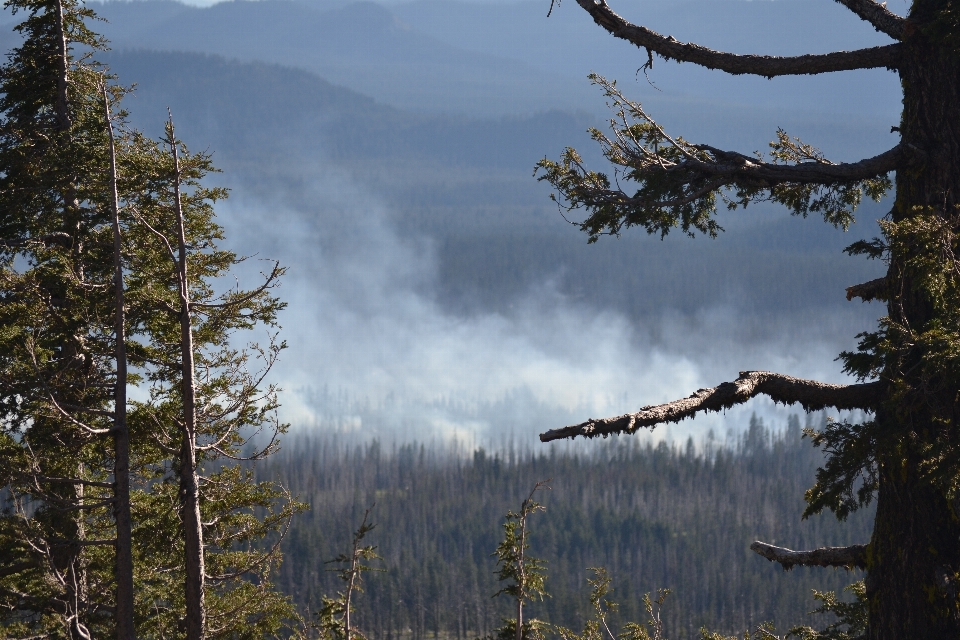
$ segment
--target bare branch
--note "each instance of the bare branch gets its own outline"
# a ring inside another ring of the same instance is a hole
[[[265,276],[265,281],[258,287],[235,298],[224,295],[224,302],[218,303],[203,303],[191,302],[190,305],[191,310],[195,308],[202,309],[213,309],[231,307],[237,307],[258,296],[272,287],[277,279],[284,271],[280,266],[279,262],[275,262],[270,274]]]
[[[721,70],[734,75],[747,74],[764,76],[769,78],[785,75],[803,75],[859,69],[880,68],[896,69],[900,65],[901,49],[899,44],[894,44],[853,51],[842,51],[825,54],[812,54],[790,57],[751,55],[740,55],[716,51],[691,43],[682,43],[670,36],[663,36],[645,27],[632,24],[611,10],[604,0],[577,0],[578,4],[589,13],[596,23],[615,36],[663,57],[681,62],[691,62],[707,68]],[[837,0],[849,4],[861,5],[867,0]]]
[[[866,559],[867,545],[854,545],[846,547],[823,547],[810,551],[797,551],[775,546],[760,541],[756,541],[750,545],[750,549],[768,560],[780,563],[784,570],[789,570],[794,566],[809,566],[857,568],[862,569],[866,567]]]
[[[683,168],[698,170],[707,175],[760,182],[771,185],[781,183],[806,184],[820,184],[825,185],[862,180],[895,171],[904,153],[903,147],[898,145],[878,155],[851,163],[840,163],[836,164],[824,161],[812,161],[789,165],[763,162],[754,157],[736,152],[723,151],[706,145],[693,145],[697,148],[709,152],[717,161],[711,162],[696,161],[695,165]]]
[[[846,299],[849,301],[855,298],[859,298],[865,302],[876,300],[887,300],[887,283],[886,278],[879,278],[871,281],[846,288]]]
[[[881,383],[875,382],[852,385],[836,385],[801,379],[771,372],[741,372],[737,380],[723,383],[715,388],[701,389],[686,398],[660,405],[644,407],[635,413],[604,419],[592,419],[580,424],[540,433],[540,441],[545,442],[578,436],[595,437],[618,433],[632,433],[642,427],[654,427],[662,423],[677,422],[701,412],[718,411],[743,403],[760,394],[766,395],[776,402],[786,404],[799,403],[808,411],[832,407],[840,409],[872,409],[880,399]]]
[[[905,23],[905,19],[893,13],[886,8],[886,2],[880,4],[872,0],[836,0],[841,4],[845,6],[862,19],[870,23],[877,31],[885,34],[898,41],[902,39]]]

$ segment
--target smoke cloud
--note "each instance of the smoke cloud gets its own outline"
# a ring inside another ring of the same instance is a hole
[[[440,268],[429,237],[406,238],[396,231],[389,206],[334,167],[323,166],[309,172],[299,197],[264,198],[238,186],[220,214],[232,243],[242,253],[278,259],[290,269],[278,294],[290,305],[280,318],[288,347],[273,377],[283,388],[283,417],[296,429],[335,428],[360,438],[376,437],[390,441],[455,440],[467,446],[495,446],[508,440],[533,447],[539,432],[588,418],[618,414],[672,399],[735,377],[740,369],[762,368],[831,381],[843,381],[836,361],[837,345],[817,327],[785,327],[776,338],[742,343],[741,316],[734,306],[708,308],[693,316],[667,312],[656,322],[641,326],[612,311],[577,304],[561,295],[548,279],[537,284],[507,313],[481,312],[466,316],[447,313],[431,293]],[[713,414],[654,431],[653,438],[702,440],[710,429],[721,435],[746,424],[752,411],[781,426],[789,413],[798,411],[759,399],[721,415]]]

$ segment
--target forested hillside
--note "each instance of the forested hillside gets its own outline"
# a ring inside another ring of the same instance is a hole
[[[415,444],[384,447],[375,442],[352,446],[332,435],[299,433],[288,438],[280,455],[257,469],[261,477],[277,478],[313,507],[295,521],[283,544],[285,557],[277,582],[303,608],[316,612],[322,594],[332,595],[343,587],[324,562],[349,549],[350,537],[370,505],[377,527],[366,540],[379,546],[384,573],[367,573],[366,591],[357,602],[360,629],[371,638],[471,638],[491,633],[509,613],[507,600],[490,598],[497,589],[492,553],[502,535],[500,526],[508,509],[516,510],[537,481],[552,478],[552,489],[541,496],[547,512],[531,517],[532,554],[547,561],[549,600],[530,606],[530,615],[579,629],[587,613],[588,567],[607,567],[622,609],[617,622],[643,619],[640,596],[663,586],[674,590],[665,609],[668,638],[692,638],[701,625],[731,632],[768,619],[780,625],[814,621],[804,614],[813,608],[810,589],[839,589],[861,576],[843,571],[796,569],[787,574],[747,549],[755,538],[796,549],[868,541],[871,513],[858,513],[843,527],[830,514],[800,521],[803,491],[811,484],[820,455],[800,433],[800,421],[794,416],[785,432],[774,434],[755,419],[741,436],[677,446],[640,444],[636,438],[592,442],[577,449],[559,447],[530,451],[465,452]]]

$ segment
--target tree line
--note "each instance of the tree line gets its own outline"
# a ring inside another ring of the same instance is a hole
[[[551,478],[550,488],[536,495],[547,510],[532,517],[529,527],[530,554],[545,561],[547,598],[526,607],[531,617],[578,630],[591,615],[587,580],[589,567],[606,567],[620,611],[612,616],[613,624],[644,619],[642,594],[666,587],[673,590],[662,611],[668,638],[696,638],[700,627],[735,633],[761,621],[774,620],[780,628],[801,623],[817,625],[806,613],[816,607],[810,590],[838,590],[862,576],[844,571],[816,573],[814,569],[796,568],[789,574],[749,551],[750,543],[760,538],[795,548],[818,544],[848,544],[870,534],[868,514],[853,514],[846,527],[827,516],[800,520],[797,511],[823,455],[801,438],[801,421],[794,416],[785,430],[774,433],[755,417],[736,439],[675,444],[612,440],[579,450],[477,450],[468,455],[420,444],[352,444],[327,433],[292,433],[280,454],[257,466],[258,478],[278,480],[313,507],[294,521],[282,545],[285,558],[275,581],[305,613],[318,611],[324,596],[342,588],[328,561],[350,547],[350,534],[371,506],[370,519],[378,524],[366,539],[384,560],[376,566],[386,572],[367,575],[364,594],[355,600],[357,628],[373,640],[445,638],[464,640],[491,635],[516,613],[506,598],[491,598],[499,589],[495,556],[506,512],[516,509],[537,482]]]

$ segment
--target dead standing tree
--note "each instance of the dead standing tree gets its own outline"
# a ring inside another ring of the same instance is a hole
[[[739,378],[680,400],[614,418],[594,420],[542,434],[540,440],[625,433],[740,404],[759,394],[814,410],[829,407],[867,410],[874,418],[862,424],[832,423],[825,431],[809,434],[828,456],[807,496],[806,516],[828,507],[840,518],[877,497],[877,512],[872,540],[865,546],[797,553],[759,543],[753,546],[758,553],[784,565],[865,567],[870,639],[960,638],[960,502],[956,501],[960,478],[960,312],[960,266],[956,259],[960,196],[960,10],[948,0],[914,0],[905,18],[870,0],[837,0],[894,42],[869,49],[790,57],[730,54],[679,41],[623,19],[602,0],[576,0],[600,27],[644,50],[648,67],[656,56],[731,73],[769,77],[883,68],[898,72],[904,91],[899,144],[878,156],[851,163],[831,163],[816,150],[779,130],[769,160],[670,137],[638,104],[626,99],[613,82],[594,76],[613,106],[612,135],[591,132],[614,167],[614,177],[588,170],[575,150],[567,149],[560,160],[539,163],[540,176],[555,186],[565,207],[587,209],[581,228],[593,240],[635,225],[662,235],[674,229],[715,235],[720,229],[714,218],[718,202],[732,208],[762,199],[783,204],[797,214],[818,213],[835,226],[846,227],[864,194],[877,199],[892,185],[887,176],[895,171],[896,200],[888,218],[880,223],[884,237],[851,245],[847,252],[887,261],[886,278],[847,289],[848,298],[887,301],[887,312],[876,331],[862,335],[858,352],[841,354],[845,370],[857,376],[863,384],[829,385],[766,372],[742,372]]]

